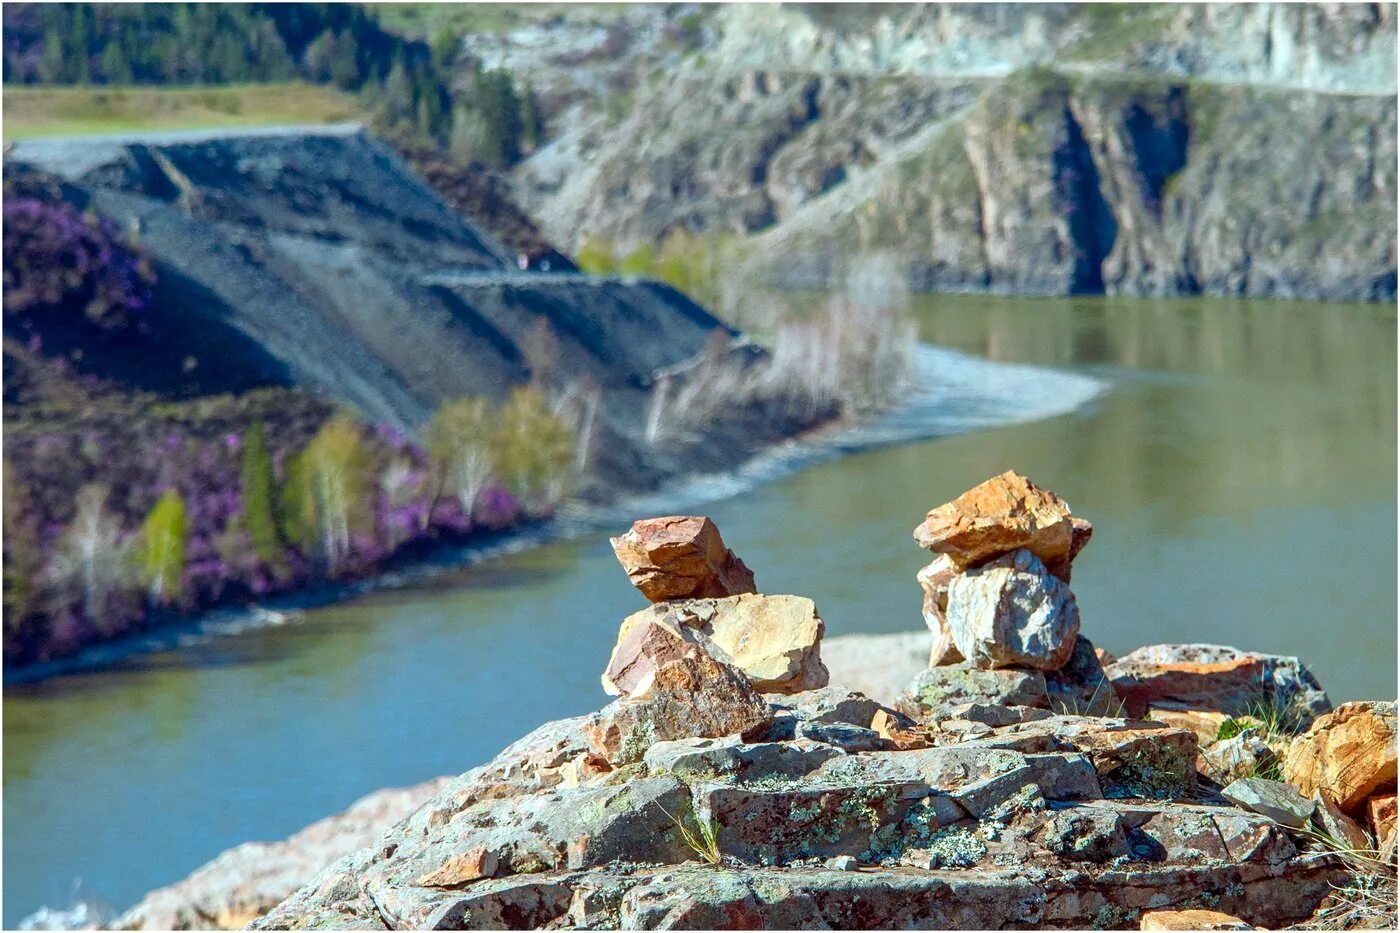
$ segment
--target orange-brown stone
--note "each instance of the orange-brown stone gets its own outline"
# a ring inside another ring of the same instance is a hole
[[[1395,828],[1397,815],[1397,798],[1394,793],[1371,796],[1367,802],[1367,812],[1373,838],[1379,842],[1388,838]]]
[[[1376,791],[1388,790],[1393,793],[1397,772],[1396,731],[1396,704],[1392,702],[1352,702],[1343,705],[1316,720],[1307,732],[1295,738],[1284,761],[1283,777],[1309,795],[1318,790],[1347,813],[1357,814]]]
[[[930,511],[913,534],[920,546],[936,553],[949,555],[959,570],[1022,548],[1029,550],[1047,565],[1067,564],[1070,559],[1074,534],[1068,505],[1053,493],[1036,486],[1024,476],[1008,471],[967,491],[952,501]]]
[[[1257,929],[1250,924],[1235,916],[1216,911],[1203,909],[1151,911],[1143,914],[1140,921],[1140,929],[1144,931],[1187,931],[1191,930],[1212,931],[1247,931]]]
[[[716,526],[709,518],[700,516],[670,516],[638,520],[626,534],[611,540],[615,555],[635,586],[652,602],[680,599],[729,596],[756,592],[753,574],[733,552],[725,547]]]

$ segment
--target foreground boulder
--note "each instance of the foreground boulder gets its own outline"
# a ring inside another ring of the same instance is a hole
[[[761,692],[794,693],[825,686],[829,676],[819,653],[825,626],[812,601],[803,597],[747,594],[719,599],[697,599],[655,605],[625,618],[603,681],[605,690],[614,696],[624,692],[663,655],[682,651],[676,641],[688,638],[718,648],[723,659],[739,667]]]
[[[729,596],[756,592],[753,574],[735,554],[724,546],[717,528],[709,518],[696,516],[671,516],[638,520],[626,534],[610,540],[615,554],[636,587],[652,602],[680,599]]]
[[[1344,704],[1334,711],[1318,719],[1306,733],[1294,739],[1283,764],[1283,777],[1307,794],[1319,792],[1348,813],[1356,813],[1374,793],[1387,789],[1393,794],[1397,775],[1396,728],[1396,704],[1392,702],[1359,702]]]
[[[950,557],[957,568],[962,569],[1018,549],[1027,549],[1046,564],[1058,564],[1068,561],[1073,542],[1073,527],[1068,506],[1054,493],[1041,489],[1024,476],[1008,471],[969,490],[950,502],[931,510],[913,534],[920,547]]]
[[[959,654],[978,668],[1020,667],[1055,670],[1067,664],[1081,623],[1076,602],[1068,586],[1048,572],[1042,562],[1029,550],[1021,549],[954,578],[949,585],[946,625]]]
[[[627,696],[589,718],[583,730],[591,749],[616,766],[640,760],[647,749],[655,742],[693,737],[719,737],[746,732],[770,724],[774,717],[767,703],[758,694],[742,671],[713,657],[710,653],[696,646],[684,656],[661,665]]]

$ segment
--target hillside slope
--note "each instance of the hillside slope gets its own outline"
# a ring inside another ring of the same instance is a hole
[[[726,326],[674,289],[654,283],[516,271],[514,256],[446,203],[387,147],[353,126],[222,133],[155,134],[124,139],[25,140],[11,150],[11,170],[38,169],[65,178],[70,198],[136,232],[157,265],[160,359],[186,363],[128,373],[139,387],[181,396],[245,389],[250,383],[298,385],[353,406],[370,418],[414,429],[446,398],[470,394],[500,398],[532,376],[529,345],[546,322],[554,336],[557,369],[601,387],[604,427],[628,450],[639,437],[652,373],[696,357],[716,331],[733,335]]]

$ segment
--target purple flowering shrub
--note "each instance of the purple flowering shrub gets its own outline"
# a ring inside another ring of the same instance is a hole
[[[154,279],[149,259],[142,250],[129,244],[115,224],[92,213],[84,214],[65,201],[16,195],[7,189],[3,207],[3,302],[7,324],[37,325],[59,314],[87,322],[104,331],[119,330],[138,325],[150,304]]]
[[[111,600],[108,619],[84,619],[78,598],[51,585],[49,572],[66,530],[73,524],[80,488],[96,482],[108,488],[105,507],[124,531],[123,541],[135,545],[141,524],[164,492],[176,489],[184,504],[188,526],[185,561],[175,605],[162,612],[257,599],[305,584],[317,575],[317,561],[279,534],[276,554],[260,556],[250,534],[242,495],[245,439],[250,426],[261,422],[276,489],[287,482],[290,463],[334,413],[329,404],[294,390],[266,389],[245,394],[154,406],[146,399],[95,406],[65,415],[60,426],[51,415],[26,419],[23,405],[7,410],[5,458],[27,491],[14,527],[24,529],[29,552],[49,556],[49,563],[33,569],[23,624],[6,624],[4,649],[7,661],[28,661],[57,656],[146,622],[151,611],[135,581],[127,598]],[[482,492],[474,515],[465,515],[455,498],[438,495],[425,449],[392,427],[377,426],[362,431],[370,468],[366,507],[374,519],[351,538],[349,556],[338,575],[368,574],[403,548],[507,527],[523,519],[521,507],[509,492],[490,485]]]

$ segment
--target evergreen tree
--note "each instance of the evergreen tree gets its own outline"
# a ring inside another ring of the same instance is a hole
[[[531,86],[527,85],[520,99],[521,127],[521,148],[524,153],[529,154],[539,147],[544,138],[544,122],[537,95]]]
[[[153,604],[171,603],[180,600],[188,539],[188,523],[185,505],[177,490],[172,488],[165,491],[145,520],[142,527],[141,569],[148,591],[149,601]]]
[[[483,121],[483,134],[480,157],[488,166],[498,168],[506,167],[516,161],[520,154],[521,126],[520,103],[509,74],[501,69],[481,73],[474,83],[473,108],[479,112]]]
[[[260,561],[276,570],[283,565],[282,544],[278,534],[274,513],[274,481],[271,458],[266,448],[264,424],[260,421],[254,423],[246,434],[242,457],[240,482],[243,525],[248,535],[254,552]]]
[[[333,51],[330,63],[330,72],[331,80],[342,89],[352,90],[360,85],[362,78],[357,41],[350,32],[346,31],[335,34],[332,46]]]
[[[100,67],[103,80],[107,85],[123,85],[133,83],[133,72],[119,41],[114,39],[107,42],[103,50],[100,61]]]
[[[468,166],[479,159],[486,125],[480,115],[463,104],[459,104],[454,110],[449,141],[449,152],[454,162],[463,167]]]
[[[332,71],[332,62],[336,48],[336,42],[334,34],[328,30],[319,34],[304,50],[302,58],[302,67],[306,77],[315,82],[331,81]]]
[[[402,124],[411,123],[415,115],[414,87],[404,60],[401,58],[396,61],[384,83],[381,99],[381,119],[387,127],[394,128]]]
[[[62,37],[59,33],[52,31],[44,37],[44,48],[38,71],[40,79],[43,83],[56,84],[68,83],[70,79],[66,49]]]

